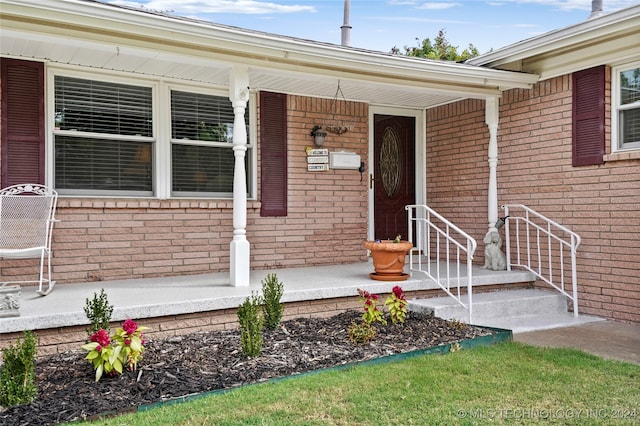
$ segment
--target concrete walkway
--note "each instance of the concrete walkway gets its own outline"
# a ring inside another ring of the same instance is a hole
[[[613,321],[601,321],[575,326],[514,334],[514,341],[537,346],[556,348],[575,348],[604,358],[629,362],[640,364],[640,324],[632,324]]]

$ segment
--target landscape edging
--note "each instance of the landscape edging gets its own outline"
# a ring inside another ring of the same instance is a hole
[[[423,349],[413,351],[394,354],[362,361],[356,362],[304,372],[282,377],[273,378],[262,381],[246,384],[232,388],[215,390],[173,398],[151,404],[138,405],[137,412],[142,412],[165,406],[191,401],[213,395],[228,393],[244,387],[258,385],[273,383],[328,371],[352,368],[359,366],[373,365],[400,361],[424,355],[429,355],[438,354],[443,355],[451,352],[455,344],[459,345],[456,350],[467,349],[471,349],[481,346],[488,346],[513,339],[513,335],[512,330],[483,326],[475,326],[483,329],[492,330],[492,334],[445,344]]]

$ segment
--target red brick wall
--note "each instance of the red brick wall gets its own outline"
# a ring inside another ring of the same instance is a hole
[[[609,161],[599,166],[572,167],[571,124],[572,113],[571,76],[567,75],[538,83],[532,90],[513,90],[504,93],[500,103],[498,182],[498,204],[524,204],[578,233],[583,239],[578,251],[579,312],[625,321],[640,322],[640,208],[640,155],[623,156],[620,161]],[[484,123],[483,102],[467,101],[429,111],[427,137],[427,179],[429,205],[452,217],[477,238],[486,233],[488,168],[487,159],[488,131]],[[610,101],[608,107],[606,152],[610,152]],[[610,82],[605,93],[610,100]],[[614,160],[616,156],[608,156],[606,160]]]
[[[231,201],[211,201],[169,200],[165,201],[68,199],[62,197],[58,211],[59,222],[54,233],[54,276],[57,281],[68,282],[91,281],[202,273],[215,271],[229,264],[229,243],[232,237]]]
[[[322,172],[307,172],[306,147],[314,145],[309,133],[314,125],[320,125],[337,120],[343,120],[352,126],[351,130],[339,136],[329,132],[322,147],[334,151],[345,150],[359,154],[362,159],[366,159],[368,143],[368,104],[293,96],[288,97],[288,136],[289,140],[288,163],[288,217],[260,218],[258,209],[250,215],[251,224],[247,231],[251,244],[253,266],[257,268],[306,266],[360,262],[366,260],[366,251],[363,247],[367,229],[367,179],[361,179],[357,170],[333,170]]]
[[[55,227],[53,242],[53,272],[55,280],[62,283],[178,275],[229,271],[229,246],[233,233],[232,200],[199,200],[103,199],[60,197],[57,218],[61,220]],[[323,172],[308,172],[305,147],[312,145],[311,128],[335,119],[347,121],[352,126],[348,132],[339,136],[329,133],[323,146],[331,151],[345,150],[359,153],[365,160],[368,143],[368,105],[360,103],[290,96],[288,100],[289,140],[288,217],[261,218],[259,201],[248,201],[247,224],[247,237],[251,245],[251,263],[253,268],[291,267],[360,262],[366,260],[366,251],[361,244],[366,240],[367,218],[367,181],[355,170],[331,170]],[[30,279],[36,277],[37,261],[29,259],[16,261],[2,261],[2,278],[8,280]]]
[[[487,231],[488,222],[487,215],[487,202],[489,171],[487,156],[489,132],[485,122],[485,114],[484,101],[472,100],[464,102],[460,102],[433,109],[427,111],[427,140],[426,147],[427,169],[427,204],[448,219],[454,219],[454,223],[480,242]]]

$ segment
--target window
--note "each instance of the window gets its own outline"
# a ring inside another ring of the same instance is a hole
[[[65,195],[108,196],[207,197],[232,198],[235,157],[233,149],[234,113],[232,103],[224,92],[201,93],[195,86],[170,87],[165,83],[142,80],[98,78],[84,78],[83,74],[51,69],[50,79],[53,83],[50,118],[53,136],[53,171],[56,190]],[[251,109],[247,106],[245,117],[248,141],[245,162],[249,197],[255,184],[250,178],[254,175],[255,161],[249,128]],[[166,116],[167,121],[155,118]]]
[[[636,64],[615,68],[612,73],[614,80],[613,88],[614,92],[614,100],[613,127],[614,129],[613,140],[618,142],[614,146],[614,150],[640,149],[640,62]]]
[[[171,93],[171,145],[172,179],[171,188],[173,196],[212,196],[231,197],[233,192],[233,179],[235,158],[233,150],[234,110],[228,97],[174,90]],[[247,140],[248,151],[245,157],[247,174],[251,171],[250,162],[252,157],[250,140]],[[249,107],[245,112],[245,120],[248,136]]]
[[[152,87],[91,80],[57,75],[54,79],[54,161],[55,187],[63,194],[79,194],[94,195],[102,193],[125,195],[153,195],[153,162],[154,148]]]

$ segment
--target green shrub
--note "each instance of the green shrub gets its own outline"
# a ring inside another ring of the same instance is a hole
[[[93,300],[86,299],[86,303],[84,309],[85,314],[90,322],[90,327],[86,329],[88,336],[90,337],[101,329],[103,329],[109,332],[109,327],[111,320],[113,310],[113,306],[109,304],[106,294],[102,288],[100,294],[94,293]]]
[[[263,308],[264,312],[265,324],[267,328],[272,330],[278,327],[281,321],[284,309],[284,304],[281,303],[281,298],[283,294],[283,283],[279,281],[276,274],[268,274],[266,278],[262,280],[262,290],[264,302]]]
[[[347,331],[350,340],[355,344],[364,344],[369,342],[374,339],[376,335],[376,331],[374,327],[371,323],[364,321],[360,322],[354,322],[349,326]]]
[[[262,298],[258,295],[252,293],[251,297],[247,297],[244,303],[238,309],[238,316],[240,325],[242,353],[249,358],[260,354],[263,344],[262,331],[264,319],[261,313]]]
[[[467,324],[458,319],[454,319],[449,321],[448,320],[448,325],[452,328],[458,330],[464,330],[467,326]]]
[[[35,334],[30,331],[25,331],[23,343],[18,339],[16,346],[10,345],[6,348],[2,349],[3,363],[0,367],[0,406],[8,407],[18,405],[30,403],[35,398],[37,391],[35,383],[35,359],[37,338]]]

